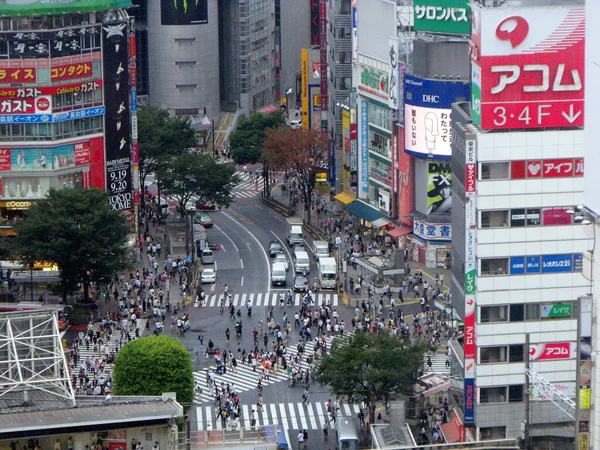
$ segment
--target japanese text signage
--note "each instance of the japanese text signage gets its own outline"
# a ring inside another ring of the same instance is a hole
[[[400,87],[399,72],[398,68],[399,64],[398,60],[399,56],[398,42],[398,38],[394,36],[388,39],[389,53],[388,51],[389,59],[388,91],[388,106],[394,111],[398,110],[400,106],[399,98],[400,96]]]
[[[114,210],[124,210],[133,208],[132,185],[130,111],[129,105],[130,99],[128,66],[127,31],[127,24],[123,22],[103,25],[103,45],[105,50],[104,69],[105,88],[104,92],[106,109],[105,122],[106,169],[107,189],[109,193],[109,201]]]
[[[415,31],[437,32],[447,34],[461,34],[468,35],[471,31],[471,22],[469,0],[414,0],[414,27]]]
[[[467,194],[472,194],[476,192],[477,174],[477,167],[475,153],[475,147],[476,143],[474,139],[465,139],[466,148],[465,181],[465,190]]]
[[[511,161],[511,179],[536,178],[553,178],[580,177],[584,175],[584,158],[566,159],[562,158],[560,159],[530,160],[528,161]]]
[[[16,98],[0,99],[0,114],[48,114],[52,113],[52,96],[40,96],[36,98]]]
[[[37,79],[36,74],[36,68],[2,68],[0,71],[0,84],[19,83],[36,83]]]
[[[414,234],[426,240],[451,240],[451,235],[452,231],[451,224],[429,223],[417,220],[413,221],[413,230]]]
[[[361,69],[358,89],[361,91],[380,99],[387,101],[389,100],[389,76],[388,74],[373,68],[363,66]]]
[[[358,0],[352,0],[351,17],[352,15],[352,61],[355,62],[358,60],[358,39],[357,16],[357,6]]]
[[[541,317],[550,319],[563,318],[572,318],[572,303],[556,303],[554,304],[541,304]]]
[[[451,103],[468,99],[470,95],[470,84],[462,82],[449,82],[425,79],[406,74],[404,80],[405,125],[407,130],[405,145],[405,151],[413,156],[424,158],[444,159],[449,160],[451,156]]]
[[[20,99],[31,98],[35,98],[46,95],[55,95],[72,93],[73,94],[96,91],[102,87],[102,80],[98,79],[93,81],[86,82],[82,82],[52,86],[25,87],[21,88],[13,87],[0,87],[0,101],[5,98]]]
[[[474,424],[475,418],[476,387],[474,378],[465,378],[464,383],[464,423],[470,425]]]
[[[475,91],[472,100],[474,110],[480,108],[480,115],[474,116],[477,125],[484,130],[499,129],[522,129],[580,127],[584,124],[584,70],[585,8],[552,7],[541,10],[534,8],[483,8],[473,3],[473,34],[472,57],[481,71],[480,98],[475,98]]]
[[[81,78],[92,77],[92,62],[85,62],[83,63],[79,63],[59,66],[51,68],[50,72],[51,82],[61,81]]]
[[[368,123],[368,101],[362,101],[361,104],[361,163],[361,190],[364,192],[368,192]]]
[[[568,342],[553,342],[555,343],[535,344],[530,346],[529,353],[530,359],[534,361],[549,360],[574,359],[577,357],[577,347],[576,343]]]
[[[11,123],[54,123],[67,121],[75,119],[99,116],[104,115],[105,111],[104,105],[99,107],[78,109],[69,111],[50,114],[22,114],[0,115],[0,124]]]
[[[580,252],[573,254],[559,254],[535,256],[514,256],[509,259],[509,267],[511,275],[521,275],[535,273],[558,273],[581,272],[583,263],[583,256]]]

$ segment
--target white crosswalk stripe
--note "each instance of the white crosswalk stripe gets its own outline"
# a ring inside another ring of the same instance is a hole
[[[449,367],[446,367],[446,355],[443,353],[434,352],[436,353],[429,352],[424,354],[423,363],[423,367],[424,373],[434,373],[439,374],[450,375],[451,371]],[[432,365],[429,369],[428,361],[429,355],[431,358]]]
[[[193,375],[199,390],[196,390],[194,402],[199,403],[213,401],[215,396],[211,395],[207,381],[207,370],[213,370],[215,383],[218,387],[223,383],[233,384],[235,389],[238,393],[256,389],[258,382],[259,371],[254,371],[250,365],[237,361],[237,370],[234,372],[228,368],[224,375],[220,375],[215,372],[216,366],[212,366],[208,369],[204,369],[193,373]],[[280,369],[277,374],[272,373],[268,379],[263,379],[262,384],[264,386],[280,382],[290,382],[286,371]],[[301,368],[306,371],[310,366],[307,361],[307,357],[314,355],[314,341],[310,341],[305,344],[304,352],[300,364]],[[288,362],[292,360],[297,354],[297,346],[291,345],[287,347],[285,357]],[[326,341],[328,350],[331,346],[331,342],[333,338],[327,336]]]
[[[274,292],[269,295],[268,293],[242,293],[230,294],[230,298],[225,303],[226,308],[231,301],[235,307],[239,307],[246,306],[249,300],[252,306],[279,306],[279,294]],[[339,306],[339,294],[322,292],[313,294],[314,301],[319,305],[324,303],[333,306]],[[219,307],[221,301],[224,297],[224,294],[207,294],[203,305],[199,302],[194,304],[194,307]],[[294,305],[298,306],[302,303],[303,293],[294,293]],[[287,305],[287,296],[285,304]]]
[[[232,190],[233,195],[238,198],[252,198],[258,196],[263,189],[264,185],[264,178],[260,176],[257,183],[252,175],[250,178],[242,171],[236,171],[240,181]]]
[[[101,357],[100,352],[100,348],[97,347],[95,352],[91,341],[88,350],[84,342],[79,348],[79,367],[86,364],[85,363],[88,357],[89,357],[91,361]],[[116,349],[120,338],[120,331],[113,331],[109,345],[110,350]],[[144,336],[147,319],[139,319],[137,322],[137,326],[140,336]],[[109,364],[107,363],[104,368],[104,373],[107,377],[112,374],[113,368],[113,364]],[[93,325],[94,334],[100,329],[98,322]],[[135,330],[131,328],[131,335],[132,339],[135,339]],[[69,353],[69,348],[64,349],[68,358]]]
[[[262,410],[257,410],[256,405],[242,405],[242,416],[240,420],[241,427],[250,428],[250,415],[254,409],[257,422],[256,426],[260,426],[282,424],[286,430],[322,430],[324,424],[328,423],[330,428],[334,428],[334,422],[327,411],[326,402],[310,402],[304,406],[301,402],[290,402],[286,403],[264,404]],[[225,427],[220,418],[216,418],[214,406],[195,406],[197,419],[196,424],[199,430],[220,430]],[[342,405],[336,417],[355,417],[361,411],[358,404]]]

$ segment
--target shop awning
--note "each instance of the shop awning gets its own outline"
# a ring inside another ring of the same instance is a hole
[[[338,201],[344,205],[347,205],[353,202],[356,199],[351,195],[343,192],[334,196],[334,200]]]
[[[398,238],[410,233],[414,230],[410,227],[406,226],[402,226],[398,227],[391,230],[386,230],[387,234],[394,238]]]
[[[270,105],[266,105],[266,106],[258,110],[258,112],[266,114],[269,114],[275,112],[280,111],[280,108],[276,107],[278,106]]]
[[[358,200],[354,200],[353,202],[344,206],[344,209],[354,215],[362,219],[372,223],[378,219],[382,218],[383,214],[373,207],[363,202]]]
[[[392,220],[386,217],[382,216],[382,217],[376,220],[371,222],[374,227],[379,228],[383,227],[387,225],[392,222]]]

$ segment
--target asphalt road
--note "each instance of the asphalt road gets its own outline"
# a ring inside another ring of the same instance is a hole
[[[222,295],[226,283],[235,300],[235,304],[241,311],[243,330],[241,338],[236,338],[234,326],[237,319],[231,320],[226,309],[223,315],[219,313],[218,301],[210,302],[208,306],[194,307],[193,303],[186,308],[191,317],[192,329],[178,338],[192,351],[198,347],[199,330],[203,331],[206,345],[210,339],[223,350],[237,352],[238,342],[242,349],[250,350],[253,346],[252,329],[258,326],[259,320],[266,322],[268,304],[275,304],[278,293],[288,290],[272,288],[270,282],[271,260],[267,252],[271,240],[282,241],[290,267],[287,276],[288,287],[292,286],[294,271],[293,266],[292,249],[285,244],[285,218],[261,203],[257,195],[261,187],[247,184],[245,192],[238,189],[237,201],[228,210],[208,212],[216,226],[207,230],[207,237],[210,242],[219,246],[221,251],[215,252],[215,265],[217,272],[217,282],[213,285],[204,285],[204,291],[211,299]],[[309,435],[308,449],[335,449],[334,432],[325,442],[321,429],[327,417],[324,405],[331,396],[326,386],[310,385],[310,405],[302,405],[302,387],[289,387],[286,378],[280,374],[265,385],[263,392],[264,411],[258,414],[259,425],[282,423],[287,431],[292,448],[297,449],[297,434],[300,429],[307,428]],[[216,383],[233,382],[240,393],[244,421],[256,407],[257,395],[255,376],[249,367],[240,367],[237,374],[216,375]],[[203,396],[198,395],[195,405],[190,412],[192,429],[218,429],[212,402],[206,390]],[[214,367],[212,358],[206,360],[201,356],[200,361],[194,363],[195,377],[201,384],[205,383],[207,368]],[[350,330],[354,306],[344,305],[339,297],[335,308]],[[291,319],[298,306],[282,307],[275,305],[274,310],[275,321],[281,324],[284,311]],[[316,277],[316,266],[310,249],[313,238],[305,232],[306,243],[311,259],[311,278]],[[407,301],[404,310],[408,317],[419,309],[418,303]],[[288,349],[293,353],[300,336],[294,333]],[[341,414],[357,416],[355,407],[345,406]],[[245,304],[249,300],[253,302],[252,317],[247,316]],[[226,343],[225,332],[229,328],[231,335],[230,343]]]

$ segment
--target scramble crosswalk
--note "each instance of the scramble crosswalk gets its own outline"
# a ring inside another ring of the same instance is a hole
[[[254,371],[250,365],[238,361],[236,373],[228,368],[225,374],[219,375],[216,371],[217,367],[213,365],[208,368],[193,373],[197,388],[195,392],[195,403],[202,403],[214,400],[214,396],[212,395],[207,382],[207,371],[214,371],[214,383],[219,386],[223,383],[233,385],[235,389],[238,393],[256,389],[258,383],[259,371]],[[283,370],[279,370],[277,374],[272,373],[267,379],[263,379],[262,384],[264,386],[276,383],[289,381],[288,374]],[[310,367],[307,358],[314,355],[314,341],[308,341],[304,347],[304,352],[300,364],[301,368],[305,370]],[[296,345],[289,345],[286,350],[285,357],[290,362],[298,353]],[[331,345],[332,337],[326,337],[327,348],[329,349]]]
[[[252,173],[245,173],[242,171],[236,171],[235,173],[238,177],[240,181],[232,190],[232,194],[237,198],[252,198],[258,196],[263,189],[264,185],[264,179],[261,175],[256,182],[255,175]]]
[[[446,356],[444,353],[432,352],[426,352],[423,357],[423,369],[424,373],[433,373],[445,375],[450,375],[451,371],[449,367],[446,367]],[[431,357],[432,364],[430,369],[428,363],[428,358]]]
[[[92,361],[95,359],[100,357],[100,350],[97,346],[95,351],[92,343],[90,342],[89,350],[86,346],[85,343],[79,346],[79,366],[85,363],[88,357]],[[137,327],[139,331],[139,336],[143,336],[146,328],[147,319],[142,318],[137,320]],[[120,332],[121,331],[115,330],[112,335],[111,340],[109,344],[110,350],[114,349],[119,340]],[[113,364],[107,363],[104,368],[104,375],[108,377],[112,375],[113,368]],[[100,328],[99,323],[94,323],[93,328],[94,332],[97,332]],[[135,330],[131,330],[131,335],[132,339],[135,339]],[[69,348],[66,348],[65,351],[68,357]]]
[[[253,409],[255,410],[256,426],[260,426],[282,424],[286,430],[322,430],[326,423],[332,429],[334,426],[334,422],[327,411],[326,402],[310,402],[304,406],[301,402],[289,402],[287,403],[280,403],[264,404],[262,410],[257,410],[256,405],[241,404],[242,412],[240,422],[240,426],[247,428],[251,427],[250,418]],[[216,417],[214,406],[195,406],[196,430],[220,430],[224,429],[222,421]],[[358,404],[342,404],[338,413],[338,417],[354,417],[361,411]]]
[[[230,294],[230,298],[225,302],[225,306],[228,306],[230,301],[237,307],[247,306],[248,300],[253,307],[279,306],[279,293],[273,292],[271,293],[244,293]],[[312,294],[315,302],[318,306],[324,303],[332,306],[339,306],[339,295],[335,293],[320,292]],[[193,307],[219,307],[221,299],[225,298],[222,292],[221,294],[212,294],[206,295],[204,302],[196,301]],[[293,296],[293,302],[294,306],[300,306],[304,295],[303,293],[295,293]],[[285,300],[287,306],[287,294],[284,294]]]

